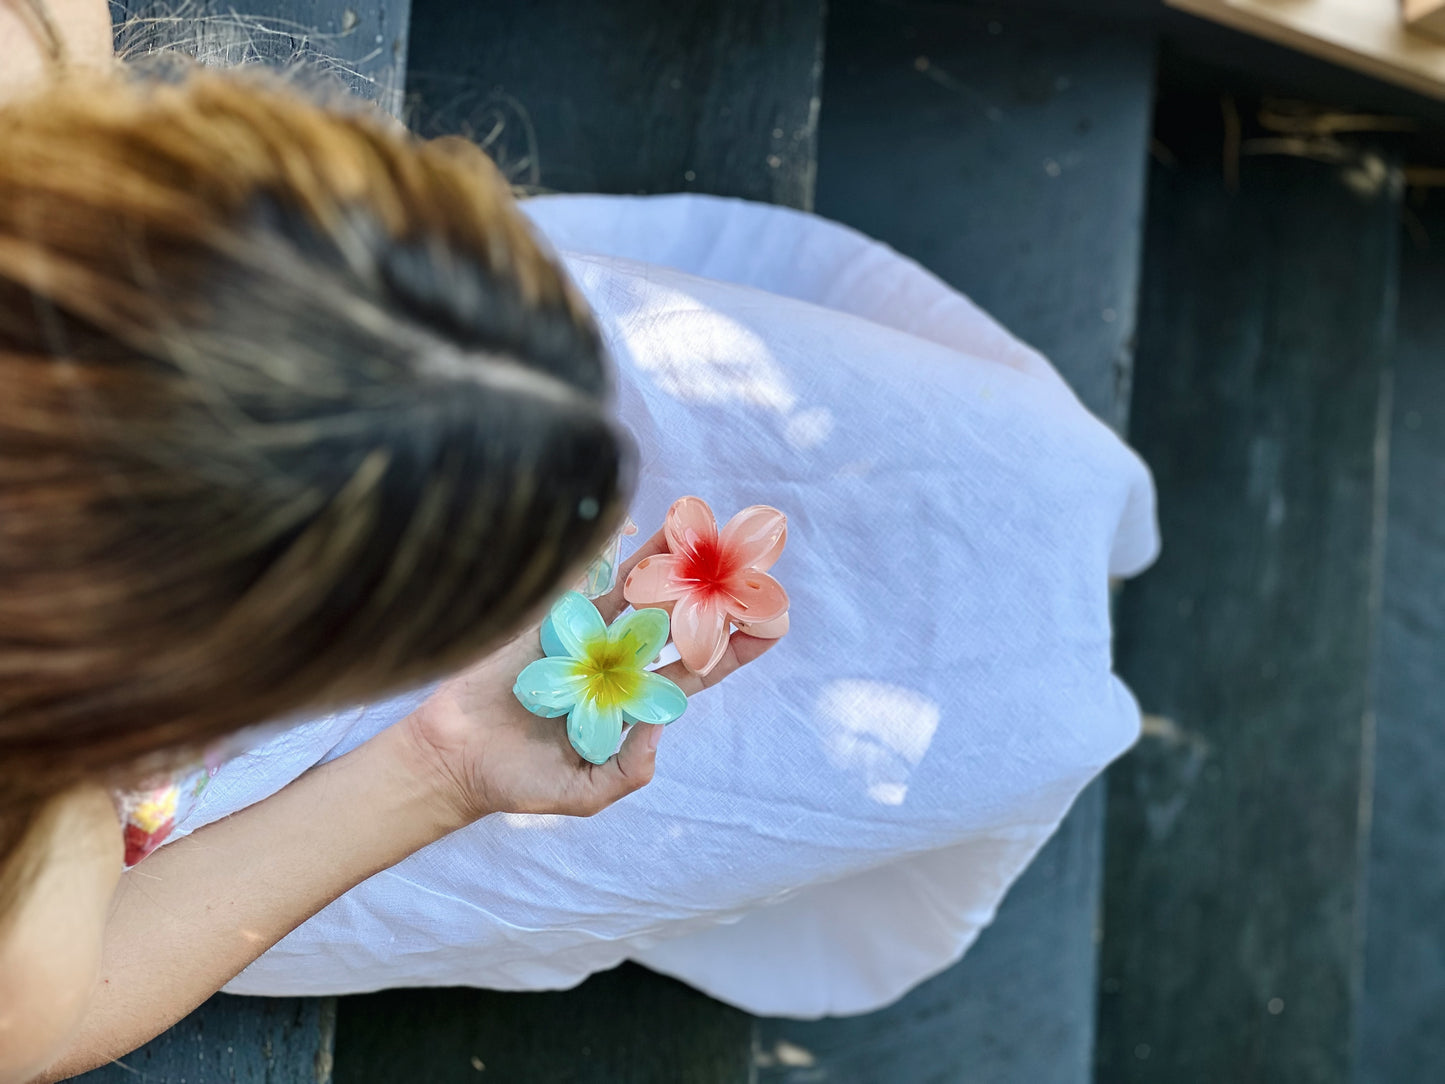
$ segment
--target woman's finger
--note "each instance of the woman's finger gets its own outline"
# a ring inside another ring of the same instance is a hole
[[[603,765],[591,769],[588,775],[588,793],[584,801],[583,815],[589,815],[600,811],[621,798],[641,788],[651,781],[655,770],[657,746],[663,732],[664,726],[637,723],[631,727],[617,755]]]
[[[589,816],[648,784],[654,776],[657,749],[665,727],[639,723],[631,726],[619,752],[605,764],[588,770],[586,791],[576,812]],[[779,641],[752,637],[740,632],[733,634],[719,664],[704,677],[689,671],[679,661],[657,671],[676,683],[690,696],[719,683],[724,678],[771,649]]]
[[[753,637],[741,632],[734,632],[729,639],[728,646],[717,666],[705,675],[700,675],[689,670],[679,661],[661,668],[656,672],[676,683],[689,697],[717,684],[730,674],[759,657],[777,644],[778,640]]]
[[[593,600],[605,621],[609,623],[617,617],[627,605],[623,595],[623,586],[629,574],[639,561],[653,555],[668,552],[664,531],[660,529],[645,542],[619,566],[615,585],[610,592]]]

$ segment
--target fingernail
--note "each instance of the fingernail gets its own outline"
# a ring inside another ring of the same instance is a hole
[[[660,725],[653,725],[647,738],[648,744],[650,750],[655,751],[659,745],[663,732],[665,728]]]

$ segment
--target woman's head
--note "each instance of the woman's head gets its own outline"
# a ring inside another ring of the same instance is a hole
[[[65,785],[308,708],[362,699],[462,664],[514,627],[602,542],[619,518],[630,474],[628,445],[604,409],[605,375],[597,331],[556,265],[538,249],[501,180],[480,152],[462,143],[417,143],[363,110],[321,109],[260,76],[193,72],[174,84],[67,78],[0,111],[0,515],[0,822]]]

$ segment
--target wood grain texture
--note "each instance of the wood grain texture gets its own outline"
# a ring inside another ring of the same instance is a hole
[[[1377,674],[1377,726],[1359,1084],[1433,1080],[1445,1060],[1445,788],[1445,552],[1445,306],[1445,198],[1433,191],[1428,203],[1411,211],[1415,228],[1404,238],[1397,342],[1394,354],[1394,407],[1391,434],[1388,518],[1382,623]]]
[[[1127,408],[1153,78],[1153,35],[1146,26],[1050,12],[1003,12],[997,4],[899,5],[878,0],[841,0],[831,5],[819,157],[818,210],[884,240],[963,290],[1005,325],[1048,355],[1092,410],[1121,429]]]
[[[821,0],[734,0],[728,3],[689,4],[658,0],[618,0],[586,4],[563,0],[518,0],[506,3],[461,3],[456,0],[414,0],[409,112],[413,126],[424,134],[462,132],[481,142],[517,184],[546,190],[633,193],[692,191],[747,198],[806,208],[812,201],[822,22]]]
[[[1127,411],[1153,72],[1153,42],[1147,27],[1052,11],[1001,11],[997,5],[898,5],[867,0],[837,0],[830,8],[819,164],[818,210],[885,240],[970,294],[1017,333],[1049,354],[1092,410],[1121,426]],[[1095,934],[1102,861],[1103,789],[1088,788],[1058,832],[1010,892],[993,923],[961,962],[883,1011],[861,1017],[815,1022],[760,1020],[757,1080],[767,1084],[1082,1084],[1091,1078],[1096,973]]]
[[[1170,6],[1273,40],[1435,98],[1445,98],[1445,42],[1412,29],[1402,18],[1397,0],[1292,0],[1286,4],[1273,0],[1165,0]]]
[[[693,5],[634,0],[585,5],[552,0],[489,4],[415,0],[408,114],[424,135],[461,131],[482,143],[514,181],[537,188],[569,191],[638,192],[700,191],[807,207],[812,199],[822,16],[819,0]],[[597,975],[570,992],[513,995],[471,990],[397,991],[339,1000],[337,1079],[352,1084],[408,1080],[602,1084],[744,1084],[752,1073],[753,1018],[638,966]]]
[[[176,47],[219,64],[267,63],[284,66],[305,62],[317,76],[331,77],[341,88],[377,102],[394,115],[400,116],[407,61],[407,42],[411,0],[255,0],[239,5],[222,0],[111,0],[118,29],[117,45],[123,55],[138,47]]]
[[[340,999],[336,1079],[345,1084],[395,1084],[401,1080],[440,1084],[747,1084],[753,1020],[675,981],[629,964],[616,970],[596,975],[575,990],[553,993],[503,993],[462,989],[402,990]]]
[[[280,999],[236,997],[218,994],[176,1027],[109,1066],[72,1078],[83,1084],[331,1084],[336,1001],[329,999]]]
[[[1157,475],[1165,552],[1158,566],[1123,590],[1119,613],[1119,668],[1155,721],[1153,734],[1111,772],[1097,1079],[1124,1084],[1238,1081],[1344,1084],[1351,1079],[1361,966],[1363,858],[1368,810],[1372,650],[1383,532],[1384,392],[1395,310],[1399,191],[1387,161],[1363,153],[1340,165],[1295,158],[1244,158],[1235,192],[1226,185],[1219,101],[1213,96],[1160,101],[1158,135],[1173,164],[1152,169],[1131,434]]]

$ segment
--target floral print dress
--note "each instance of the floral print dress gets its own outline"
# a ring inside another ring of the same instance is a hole
[[[162,844],[170,835],[176,824],[188,814],[220,765],[220,759],[208,758],[202,766],[170,776],[154,780],[152,785],[116,795],[117,806],[124,833],[124,865],[127,869],[137,864]]]

